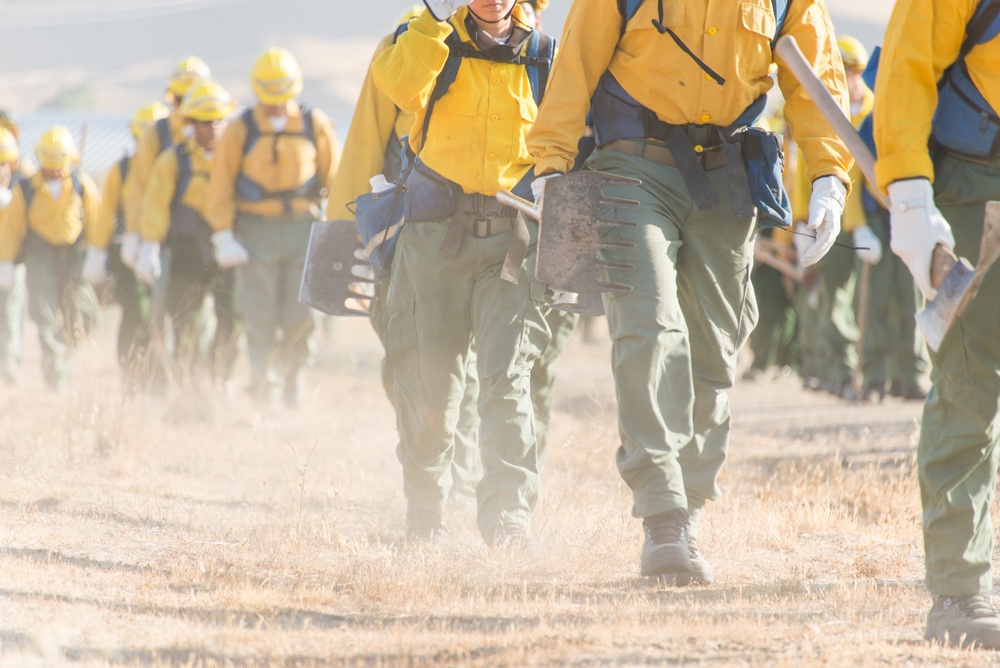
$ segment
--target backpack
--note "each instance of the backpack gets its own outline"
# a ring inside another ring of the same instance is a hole
[[[241,171],[236,181],[236,193],[238,198],[244,201],[259,201],[267,199],[278,199],[283,201],[287,211],[291,211],[291,200],[296,199],[316,199],[323,195],[323,189],[316,174],[303,184],[283,191],[265,191],[263,187],[252,180]],[[301,109],[304,129],[300,132],[261,130],[253,115],[253,108],[246,108],[239,117],[246,127],[246,135],[242,149],[242,157],[246,157],[259,139],[263,136],[303,136],[315,146],[313,110],[302,104]]]

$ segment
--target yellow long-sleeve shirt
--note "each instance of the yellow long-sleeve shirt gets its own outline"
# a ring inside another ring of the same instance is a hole
[[[267,117],[259,106],[253,110],[253,118],[262,134],[244,156],[248,128],[242,118],[235,119],[227,125],[213,153],[205,213],[205,217],[214,230],[231,229],[238,211],[276,218],[284,213],[284,202],[273,198],[254,201],[241,200],[236,193],[237,180],[242,173],[266,192],[273,193],[291,190],[306,183],[315,176],[325,193],[329,192],[340,161],[340,147],[330,121],[322,111],[313,108],[313,137],[302,135],[304,124],[301,106],[289,101],[286,125],[281,134],[273,134]],[[299,213],[307,210],[313,199],[300,198],[292,201],[292,210]]]
[[[161,153],[154,164],[147,187],[139,224],[139,230],[144,241],[163,242],[170,228],[171,208],[179,182],[179,162],[176,150],[172,148]],[[180,200],[181,204],[203,215],[207,198],[207,193],[210,165],[210,157],[193,137],[186,140],[185,145],[190,161],[191,172],[188,184]]]
[[[387,144],[394,136],[399,140],[408,134],[413,124],[414,114],[400,110],[391,99],[376,86],[370,65],[355,109],[350,128],[344,143],[340,167],[331,189],[328,208],[330,219],[353,219],[354,215],[346,205],[370,189],[369,178],[383,172]],[[376,49],[371,63],[393,43],[394,34],[383,39]]]
[[[672,124],[709,124],[723,126],[731,124],[753,101],[773,87],[770,71],[774,62],[770,44],[777,23],[770,0],[702,0],[698,2],[663,2],[663,22],[696,54],[727,82],[720,86],[666,35],[661,35],[650,23],[659,16],[656,0],[645,0],[620,36],[623,19],[615,3],[607,0],[575,0],[570,10],[540,116],[528,137],[528,146],[536,161],[536,173],[565,172],[573,165],[578,138],[583,135],[591,99],[604,72],[608,69],[625,90],[663,121]],[[809,180],[832,174],[847,183],[851,155],[790,72],[778,67],[778,82],[786,100],[784,115],[807,159]],[[845,77],[830,18],[823,0],[791,1],[781,34],[794,36],[815,73],[847,112],[847,94]]]
[[[469,10],[463,7],[449,22],[439,22],[427,11],[411,22],[407,31],[375,60],[372,67],[375,82],[401,109],[416,114],[409,133],[411,145],[428,167],[461,186],[465,192],[494,195],[499,189],[512,189],[533,165],[525,142],[528,131],[538,114],[526,69],[523,65],[468,58],[463,59],[451,88],[434,105],[426,138],[421,135],[426,107],[438,76],[445,66],[449,53],[445,40],[454,28],[462,42],[472,43],[465,23]],[[519,22],[525,18],[521,7],[517,4],[513,11]]]
[[[61,192],[58,200],[52,197],[40,172],[27,179],[34,191],[30,210],[28,210],[22,187],[15,188],[12,200],[7,210],[6,220],[0,230],[0,261],[13,261],[19,253],[25,237],[29,229],[40,236],[44,242],[54,246],[62,246],[74,244],[81,233],[85,231],[88,244],[94,245],[93,232],[100,205],[100,197],[96,185],[90,177],[82,173],[78,176],[83,192],[82,198],[74,189],[71,177],[67,175],[63,179]]]
[[[111,243],[119,217],[123,215],[124,202],[123,197],[123,183],[121,167],[121,161],[114,164],[105,178],[101,204],[95,224],[93,235],[93,246],[104,250]],[[126,175],[131,166],[132,157],[127,159]]]
[[[155,123],[144,130],[140,137],[123,189],[124,207],[126,230],[130,232],[137,232],[141,207],[145,194],[145,190],[153,164],[158,156],[165,147],[161,145],[160,139]],[[176,108],[171,113],[168,119],[173,145],[177,145],[185,140],[184,129],[185,121]]]
[[[875,170],[878,186],[884,191],[891,182],[905,178],[924,177],[933,181],[934,169],[928,150],[931,126],[938,99],[937,84],[946,68],[958,57],[968,23],[975,13],[980,0],[897,0],[886,31],[875,92],[878,99],[891,100],[893,104],[881,104],[875,111],[874,127],[878,159]],[[1000,40],[994,39],[971,50],[965,60],[971,79],[993,109],[1000,109]]]

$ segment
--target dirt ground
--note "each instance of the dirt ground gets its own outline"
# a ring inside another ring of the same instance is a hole
[[[240,390],[248,372],[241,365],[236,393],[176,391],[168,398],[124,397],[111,350],[115,312],[109,309],[102,330],[76,353],[71,397],[45,392],[31,324],[21,385],[0,390],[0,666],[101,665],[614,665],[800,666],[805,665],[983,665],[1000,661],[992,654],[947,650],[922,643],[922,623],[931,600],[923,589],[919,502],[913,464],[920,405],[897,402],[858,406],[801,390],[794,376],[738,385],[732,393],[734,430],[721,501],[708,507],[701,543],[718,576],[710,587],[679,589],[650,584],[637,575],[642,533],[614,464],[617,431],[607,338],[589,344],[575,337],[562,363],[533,547],[513,553],[490,553],[475,531],[473,506],[457,502],[450,510],[452,541],[437,548],[409,549],[403,542],[404,509],[392,411],[378,383],[380,348],[365,320],[340,319],[320,338],[304,408],[258,414]]]

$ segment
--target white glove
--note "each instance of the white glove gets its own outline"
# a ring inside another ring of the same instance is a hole
[[[805,223],[800,221],[795,224],[793,238],[793,243],[796,253],[796,258],[802,258],[808,249],[812,244],[814,240],[812,233],[808,231]]]
[[[449,19],[460,9],[470,4],[472,0],[424,0],[424,3],[432,15],[439,21],[445,21]]]
[[[13,288],[15,280],[15,270],[14,263],[10,261],[0,262],[0,291],[4,292],[8,292]]]
[[[548,180],[559,177],[564,176],[563,174],[555,173],[552,173],[534,178],[531,183],[531,188],[536,208],[541,212],[544,194],[545,184]]]
[[[926,177],[893,182],[887,187],[890,201],[891,250],[903,260],[913,276],[918,287],[927,299],[932,300],[938,291],[932,286],[930,273],[934,248],[939,243],[950,249],[954,248],[955,243],[951,228],[934,203],[932,186]]]
[[[846,187],[836,176],[828,175],[816,179],[812,185],[812,192],[809,205],[809,218],[806,228],[815,233],[815,239],[805,252],[800,255],[799,259],[801,266],[810,266],[821,260],[834,244],[840,232],[842,215],[846,197]]]
[[[106,269],[107,263],[107,250],[88,245],[82,269],[82,277],[88,283],[95,286],[103,283],[107,277]]]
[[[863,263],[870,265],[874,265],[880,262],[883,253],[882,244],[871,228],[866,224],[854,230],[853,235],[853,242],[856,249],[856,253]]]
[[[122,237],[120,249],[120,258],[123,264],[129,269],[134,271],[135,265],[139,254],[139,250],[141,242],[141,235],[137,232],[127,232]]]
[[[151,286],[158,280],[161,275],[162,271],[160,252],[160,244],[152,241],[144,241],[141,246],[138,257],[134,269],[135,276],[142,282]]]
[[[217,265],[221,268],[231,268],[239,265],[246,264],[249,260],[249,254],[245,247],[235,238],[231,229],[226,229],[213,234],[211,240],[213,247],[213,255]]]

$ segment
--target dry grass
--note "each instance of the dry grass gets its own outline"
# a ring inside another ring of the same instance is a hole
[[[492,554],[477,535],[471,505],[451,507],[452,543],[413,551],[402,542],[404,505],[390,409],[377,382],[378,345],[364,321],[342,321],[321,345],[305,410],[257,415],[243,399],[219,394],[152,399],[122,397],[110,350],[110,325],[76,355],[75,396],[55,397],[43,391],[33,341],[19,389],[0,389],[0,457],[0,665],[153,665],[234,666],[269,665],[710,665],[714,666],[983,665],[995,660],[991,654],[951,651],[922,643],[922,618],[930,602],[921,585],[923,571],[913,450],[919,407],[900,403],[854,408],[798,389],[791,379],[738,388],[732,393],[736,423],[722,501],[708,508],[701,541],[718,574],[711,587],[680,590],[651,585],[637,576],[640,530],[613,462],[617,436],[606,343],[592,347],[574,340],[562,372],[549,457],[543,470],[544,493],[535,518],[537,546],[521,553]]]

